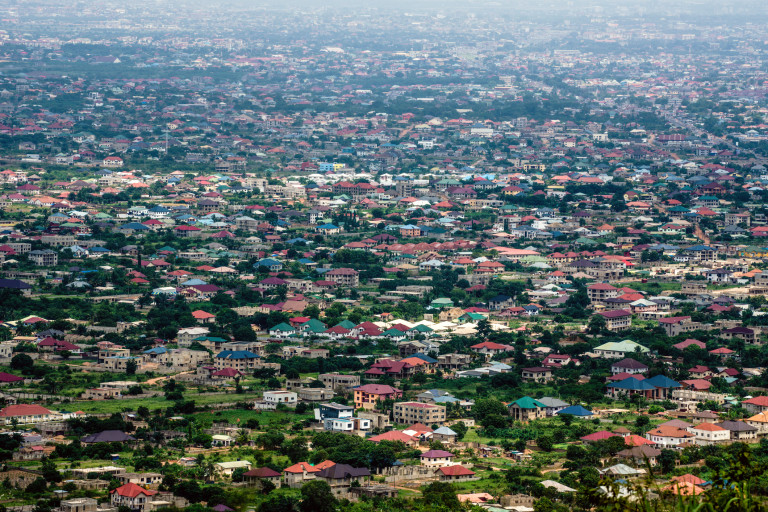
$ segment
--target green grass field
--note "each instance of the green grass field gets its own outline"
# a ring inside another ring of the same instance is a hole
[[[74,401],[64,405],[60,408],[72,411],[80,411],[98,414],[108,414],[127,411],[135,411],[139,406],[144,406],[151,410],[162,409],[172,406],[174,402],[166,400],[163,396],[146,398],[92,401]],[[263,393],[257,393],[202,395],[191,393],[184,393],[184,399],[195,401],[196,406],[204,406],[213,404],[230,403],[260,399]]]
[[[631,283],[627,283],[626,286],[635,290],[652,293],[658,293],[662,291],[680,291],[683,283],[675,282],[648,282],[644,283],[638,282],[633,282]]]

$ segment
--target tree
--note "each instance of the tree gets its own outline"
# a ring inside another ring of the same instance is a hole
[[[587,331],[590,334],[599,334],[607,328],[607,324],[605,319],[602,315],[596,314],[590,318]]]
[[[256,443],[260,445],[263,449],[268,450],[274,450],[280,447],[283,443],[285,439],[283,434],[275,430],[271,430],[263,434],[258,435],[256,438]]]
[[[258,512],[294,512],[298,510],[298,501],[294,496],[283,494],[276,494],[268,497],[259,505]]]
[[[553,438],[549,435],[542,435],[536,440],[537,446],[543,450],[543,451],[548,452],[552,451],[554,444]]]
[[[425,487],[422,494],[424,503],[432,506],[437,510],[457,510],[461,509],[461,504],[458,500],[455,488],[451,484],[443,482],[434,482]]]
[[[243,476],[246,471],[245,468],[237,468],[233,471],[231,479],[232,478],[233,483],[243,482],[244,480],[244,476]]]
[[[468,428],[464,422],[459,422],[451,426],[451,428],[457,435],[457,441],[462,441],[468,430]]]
[[[642,415],[637,417],[635,421],[635,425],[641,435],[642,434],[646,431],[645,430],[650,423],[650,419],[646,415]]]
[[[477,329],[478,336],[482,338],[487,338],[491,332],[491,325],[488,319],[484,318],[478,322]]]
[[[294,463],[304,460],[308,457],[309,453],[307,441],[304,437],[298,437],[284,442],[281,450],[284,455],[288,456],[290,460]]]
[[[138,368],[138,366],[137,362],[133,359],[129,359],[126,363],[126,374],[129,375],[135,375]]]
[[[319,307],[315,304],[309,304],[304,310],[302,314],[303,316],[316,319],[320,316],[320,311]]]
[[[44,493],[47,489],[47,483],[45,479],[41,477],[38,477],[26,487],[25,492],[32,494]]]
[[[674,451],[670,449],[664,449],[659,456],[658,460],[662,473],[668,473],[672,471],[675,467],[676,455]]]
[[[333,493],[329,484],[320,480],[313,480],[303,485],[301,489],[302,500],[299,508],[301,512],[334,512],[337,508],[338,502]]]
[[[62,478],[61,474],[57,471],[56,466],[50,459],[44,458],[42,462],[41,470],[43,478],[48,482],[55,483],[61,482]]]
[[[15,370],[19,370],[23,372],[30,369],[34,367],[34,361],[29,355],[22,353],[14,355],[10,363],[10,367]]]
[[[475,405],[472,410],[475,419],[481,422],[487,417],[493,415],[504,416],[508,415],[509,412],[506,406],[500,401],[492,397],[491,398],[479,399],[477,400]]]

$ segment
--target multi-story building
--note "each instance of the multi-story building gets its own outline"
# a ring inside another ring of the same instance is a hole
[[[549,382],[553,378],[552,373],[552,369],[544,367],[529,367],[522,370],[521,376],[523,381],[529,381],[543,383]]]
[[[177,335],[177,343],[180,348],[188,348],[193,342],[196,338],[205,336],[209,334],[209,329],[205,327],[190,327],[188,328],[184,328],[180,330]]]
[[[330,281],[332,281],[342,286],[349,287],[357,287],[359,284],[359,273],[353,269],[347,268],[340,268],[338,269],[334,269],[325,273],[324,278]]]
[[[618,297],[619,293],[618,289],[611,285],[606,283],[596,283],[587,287],[587,293],[589,298],[592,303],[600,303],[607,299]]]
[[[527,422],[546,417],[547,406],[537,400],[526,396],[513,402],[509,407],[510,414],[515,421]]]
[[[658,321],[660,326],[664,329],[667,335],[671,337],[694,330],[701,324],[697,323],[693,323],[690,316],[679,316],[675,317],[660,318]]]
[[[360,376],[354,375],[345,375],[337,373],[330,373],[326,374],[319,374],[318,379],[326,388],[333,389],[351,389],[360,386]]]
[[[418,402],[405,402],[394,404],[393,411],[393,419],[395,423],[409,424],[420,423],[430,426],[434,424],[442,425],[446,420],[446,410],[445,406],[429,404]]]
[[[452,354],[444,354],[438,356],[438,368],[442,371],[459,369],[463,368],[472,362],[472,356],[468,354],[462,354],[454,353]]]
[[[627,310],[619,309],[621,310],[604,311],[597,314],[601,316],[605,319],[607,329],[611,331],[619,331],[627,329],[631,327],[632,313]]]
[[[295,407],[298,400],[298,396],[296,392],[281,390],[275,390],[273,391],[264,391],[263,395],[263,399],[267,404],[274,405],[283,404],[290,407]]]
[[[402,396],[402,391],[396,388],[387,385],[379,384],[368,384],[354,388],[354,402],[356,410],[362,408],[368,410],[374,409],[377,401],[382,401],[386,399],[395,399]]]
[[[237,370],[244,371],[256,368],[260,366],[260,356],[252,352],[245,350],[239,350],[235,351],[229,350],[223,350],[216,355],[214,359],[214,364],[217,369],[231,368]]]
[[[691,433],[695,435],[695,443],[698,445],[708,445],[724,443],[730,441],[730,431],[720,426],[710,423],[702,423],[688,429]]]
[[[53,266],[57,265],[58,261],[58,253],[52,250],[48,249],[40,250],[31,251],[27,253],[29,260],[38,266]]]

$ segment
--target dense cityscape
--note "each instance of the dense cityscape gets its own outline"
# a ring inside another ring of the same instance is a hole
[[[588,0],[525,2],[347,2],[158,1],[9,0],[0,9],[0,512],[499,512],[670,511],[755,512],[768,510],[768,7],[758,0],[735,3]]]

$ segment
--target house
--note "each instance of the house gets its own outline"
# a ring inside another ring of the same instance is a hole
[[[260,356],[247,350],[223,350],[214,357],[214,366],[218,369],[230,368],[241,371],[246,371],[250,369],[254,369],[258,367],[260,363]]]
[[[441,405],[430,404],[419,402],[404,402],[400,403],[395,403],[393,407],[393,421],[396,423],[406,424],[421,423],[427,425],[442,425],[446,420],[446,407]]]
[[[646,433],[646,438],[654,443],[661,448],[675,448],[684,443],[690,443],[694,442],[695,435],[687,430],[672,426],[659,425],[657,428],[653,429]]]
[[[551,381],[553,377],[551,368],[541,367],[529,367],[522,370],[521,376],[524,381],[534,382],[541,383],[545,383]]]
[[[119,507],[123,506],[127,507],[133,511],[143,512],[152,510],[155,508],[152,503],[153,497],[157,495],[158,491],[146,489],[134,483],[127,483],[111,491],[111,497],[110,502],[113,507]]]
[[[276,487],[280,487],[281,483],[281,474],[273,469],[266,467],[262,467],[249,470],[243,474],[245,481],[250,484],[263,484],[263,482],[270,482]]]
[[[315,419],[322,422],[324,430],[328,431],[352,433],[355,432],[366,432],[371,430],[373,422],[370,418],[354,417],[354,407],[333,403],[324,403],[314,410],[315,415]]]
[[[648,371],[648,366],[631,358],[626,358],[622,360],[612,364],[611,369],[612,374],[615,375],[622,373],[633,374],[641,374]]]
[[[231,477],[236,470],[241,469],[247,471],[251,469],[252,463],[246,460],[236,460],[238,461],[219,462],[214,464],[214,467],[217,474],[227,477]]]
[[[371,474],[369,468],[358,468],[345,464],[340,464],[336,463],[323,468],[319,472],[314,475],[316,479],[324,480],[330,487],[334,495],[346,497],[352,487],[356,487],[362,484],[366,484],[371,478]]]
[[[157,488],[163,479],[163,475],[159,473],[148,472],[144,473],[126,472],[116,476],[116,479],[123,483],[133,483],[141,486],[145,488]]]
[[[6,425],[17,424],[22,425],[35,424],[43,422],[56,420],[61,418],[61,414],[49,410],[39,405],[31,404],[18,404],[7,406],[0,411],[0,418]]]
[[[649,400],[654,399],[657,391],[656,387],[646,381],[631,376],[619,382],[610,382],[607,386],[607,396],[616,399],[625,396],[639,395]]]
[[[717,249],[704,245],[695,245],[681,250],[675,257],[675,261],[684,262],[695,262],[699,263],[706,262],[715,262],[717,255]]]
[[[472,471],[460,465],[453,465],[451,466],[444,466],[437,469],[435,473],[439,481],[448,482],[469,481],[476,480],[475,473]]]
[[[359,273],[351,268],[337,268],[339,269],[334,269],[325,273],[324,276],[327,280],[335,282],[338,285],[353,288],[359,286]]]
[[[568,403],[562,400],[556,398],[548,397],[543,397],[537,400],[537,401],[544,405],[545,409],[545,417],[552,417],[560,411],[570,406]]]
[[[569,415],[574,416],[580,418],[586,418],[594,415],[593,413],[584,407],[580,405],[573,405],[562,409],[555,414],[558,415]]]
[[[722,330],[720,335],[725,339],[740,339],[749,344],[756,344],[759,340],[759,335],[753,328],[743,327],[739,326]]]
[[[432,432],[431,440],[438,441],[449,443],[453,443],[457,440],[458,434],[450,428],[442,426]]]
[[[617,458],[630,460],[633,464],[641,467],[647,464],[655,466],[657,462],[657,458],[661,455],[661,450],[652,447],[648,445],[642,445],[636,446],[617,452]]]
[[[727,429],[712,423],[702,423],[693,427],[689,428],[689,430],[695,437],[695,443],[698,445],[709,445],[723,443],[730,440],[730,431]]]
[[[52,250],[48,249],[41,250],[34,250],[27,253],[29,260],[33,263],[38,266],[53,266],[57,265],[58,261],[58,253]]]
[[[546,417],[546,405],[530,397],[526,396],[513,402],[509,405],[510,414],[515,421],[527,422]]]
[[[607,329],[614,332],[627,329],[631,327],[632,313],[628,310],[621,309],[617,310],[605,311],[597,313],[605,319]]]
[[[597,347],[592,351],[600,357],[609,358],[625,358],[628,354],[643,353],[648,353],[649,349],[631,340],[624,340],[620,342],[608,342]]]
[[[306,481],[315,480],[316,475],[322,470],[306,462],[299,462],[283,470],[283,486],[294,488],[300,488]]]
[[[121,167],[125,164],[122,158],[115,156],[106,156],[102,161],[102,165],[107,168],[114,168]]]
[[[296,392],[281,390],[276,390],[272,391],[263,391],[263,399],[267,404],[276,406],[280,404],[283,404],[289,407],[295,407],[298,401],[298,396]]]
[[[473,345],[469,348],[479,354],[485,355],[487,359],[504,352],[513,351],[514,347],[505,344],[501,344],[489,341],[485,341],[480,343]]]
[[[377,384],[368,384],[354,388],[354,402],[356,410],[362,408],[368,410],[374,409],[377,401],[382,401],[391,398],[393,399],[402,397],[402,391],[396,388],[387,385]]]
[[[488,307],[491,311],[496,311],[514,306],[514,302],[513,298],[505,295],[498,295],[493,298],[489,300]]]
[[[595,283],[587,287],[587,291],[588,297],[592,303],[602,304],[606,299],[610,299],[618,297],[620,292],[618,288],[606,283]]]
[[[768,430],[768,412],[761,412],[746,419],[745,422],[751,426],[755,427],[760,435],[764,435]]]
[[[430,450],[423,453],[420,456],[421,465],[439,467],[453,465],[454,454],[444,450]]]
[[[671,337],[694,330],[698,327],[698,323],[693,323],[690,316],[679,316],[675,317],[661,318],[658,320],[659,324],[665,331],[667,335]]]
[[[748,411],[753,414],[762,413],[768,411],[768,396],[758,396],[742,401],[742,406]],[[0,416],[3,414],[0,412]]]
[[[80,441],[85,444],[91,444],[103,442],[116,443],[123,443],[136,441],[136,438],[121,431],[117,430],[106,430],[101,432],[92,434],[85,436]]]
[[[714,424],[725,429],[730,432],[730,440],[735,441],[748,442],[753,442],[757,437],[759,429],[756,427],[744,421],[739,421],[727,420]]]
[[[360,386],[360,376],[356,375],[347,375],[336,373],[327,373],[318,375],[318,380],[327,388],[336,390],[337,389],[351,390],[355,387]]]

